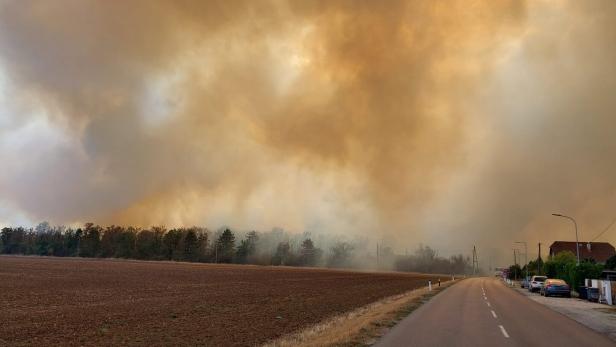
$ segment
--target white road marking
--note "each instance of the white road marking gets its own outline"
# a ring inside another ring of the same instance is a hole
[[[497,316],[494,310],[491,310],[491,312],[494,318],[495,318],[496,320]]]
[[[487,302],[488,307],[492,307],[491,306],[490,302]]]
[[[499,325],[499,327],[501,331],[505,338],[509,338],[509,336],[505,329],[502,325]]]

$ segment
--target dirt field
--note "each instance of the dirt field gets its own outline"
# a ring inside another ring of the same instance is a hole
[[[0,256],[0,345],[18,346],[23,345],[197,345],[217,346],[240,345],[254,346],[339,314],[392,295],[423,286],[431,276],[414,274],[374,273],[292,268],[178,263]]]

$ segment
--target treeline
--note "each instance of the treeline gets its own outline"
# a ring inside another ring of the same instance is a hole
[[[427,273],[456,274],[472,274],[472,269],[470,257],[465,257],[461,254],[452,256],[448,258],[439,256],[436,250],[428,246],[420,245],[412,255],[398,255],[394,256],[395,261],[393,268],[398,271],[405,271]],[[394,252],[389,248],[384,248],[383,253],[391,258]]]
[[[469,268],[469,259],[460,255],[448,258],[439,257],[434,250],[429,247],[420,246],[412,255],[395,255],[390,248],[384,248],[376,257],[369,252],[366,244],[324,239],[321,235],[316,241],[308,234],[288,234],[281,230],[274,230],[264,233],[253,231],[246,233],[237,233],[228,228],[222,228],[214,232],[202,227],[174,228],[154,227],[146,229],[118,226],[103,227],[89,223],[79,228],[61,227],[52,227],[45,221],[34,228],[6,227],[0,230],[0,253],[66,257],[119,258],[149,260],[168,260],[193,262],[301,266],[320,266],[346,268],[375,268],[391,270],[436,273],[467,273]]]
[[[124,258],[146,260],[167,260],[214,263],[244,263],[267,265],[315,266],[320,263],[323,253],[321,249],[316,248],[310,238],[304,239],[299,250],[292,249],[288,241],[280,241],[273,252],[265,252],[260,248],[261,234],[254,231],[247,233],[244,239],[237,242],[235,233],[227,228],[214,233],[205,228],[197,227],[167,229],[163,227],[154,227],[147,229],[117,226],[102,227],[88,222],[83,228],[50,227],[47,223],[42,223],[34,229],[4,227],[0,233],[1,254],[15,254],[70,257]],[[341,254],[334,249],[328,265],[344,265],[349,254]]]

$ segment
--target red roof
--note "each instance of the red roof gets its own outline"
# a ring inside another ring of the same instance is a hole
[[[593,259],[600,263],[604,263],[612,256],[616,255],[616,250],[610,243],[604,242],[579,242],[580,260],[589,259]],[[550,255],[552,256],[564,251],[569,251],[576,255],[576,242],[562,241],[555,241],[550,247]],[[590,244],[590,248],[589,250],[588,244]]]

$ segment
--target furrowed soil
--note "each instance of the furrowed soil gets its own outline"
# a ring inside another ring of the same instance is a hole
[[[335,270],[164,262],[152,262],[69,258],[23,257],[0,256],[0,346],[85,345],[152,345],[252,346],[261,344],[386,297],[424,286],[429,279],[435,281],[438,276],[415,274],[355,272]]]

